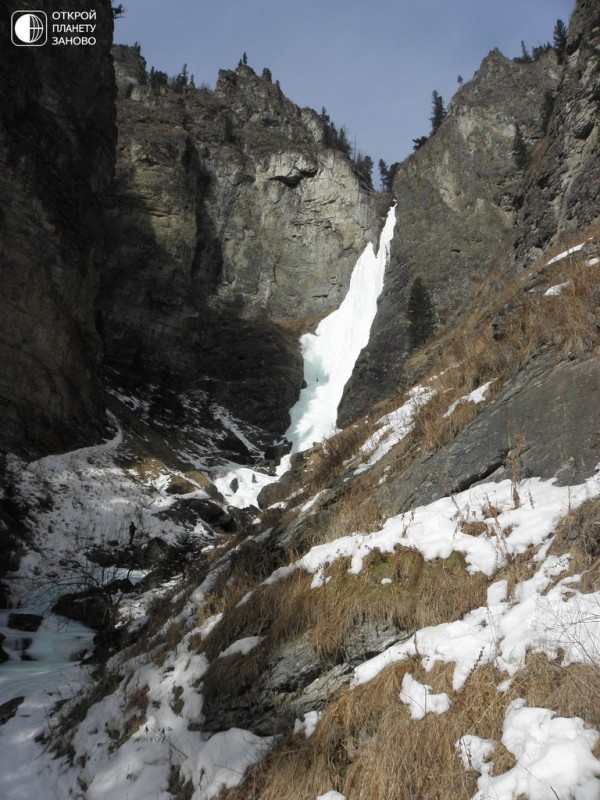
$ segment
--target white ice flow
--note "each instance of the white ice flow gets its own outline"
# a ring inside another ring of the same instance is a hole
[[[377,301],[383,286],[383,280],[395,224],[395,206],[390,209],[381,235],[377,255],[370,242],[355,265],[347,294],[339,307],[320,322],[314,334],[305,334],[301,339],[306,387],[301,391],[299,399],[290,412],[292,422],[285,436],[292,442],[292,452],[302,451],[336,433],[337,411],[345,385],[350,377],[359,354],[368,342],[371,326],[377,310]]]

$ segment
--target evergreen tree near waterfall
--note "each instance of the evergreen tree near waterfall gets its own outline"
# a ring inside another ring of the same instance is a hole
[[[389,167],[383,159],[380,159],[378,163],[381,185],[381,190],[385,192],[391,192],[395,173],[400,165],[399,162],[393,162]]]
[[[407,313],[409,324],[408,329],[410,350],[412,351],[423,345],[435,332],[435,310],[431,296],[426,286],[419,276],[412,283],[408,300]]]

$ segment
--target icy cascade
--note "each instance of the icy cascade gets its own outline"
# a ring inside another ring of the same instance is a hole
[[[368,343],[371,326],[377,310],[377,301],[383,286],[384,271],[389,258],[389,252],[395,224],[395,206],[390,209],[380,239],[377,256],[370,242],[358,260],[352,274],[348,291],[339,308],[322,320],[313,334],[305,334],[301,339],[306,387],[301,391],[299,399],[290,412],[292,422],[285,436],[292,442],[292,452],[304,450],[335,433],[337,412],[345,384],[349,379],[360,352]]]

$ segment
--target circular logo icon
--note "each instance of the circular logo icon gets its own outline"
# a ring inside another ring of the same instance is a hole
[[[34,44],[40,40],[44,34],[44,25],[42,19],[34,13],[28,13],[19,17],[15,23],[14,29],[17,36],[23,43],[30,44]]]

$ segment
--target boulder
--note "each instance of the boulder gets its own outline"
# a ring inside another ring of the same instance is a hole
[[[35,614],[10,612],[7,625],[11,629],[29,632],[34,632],[38,630],[43,620],[43,616]]]
[[[19,707],[24,700],[24,696],[19,696],[1,704],[0,707],[0,726],[3,725],[16,715],[16,713]]]

